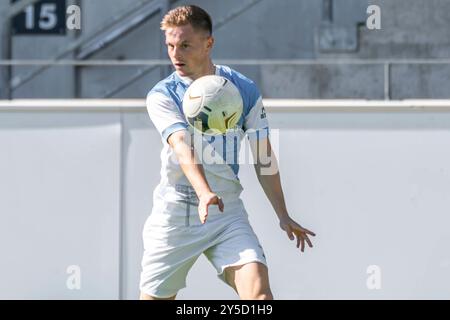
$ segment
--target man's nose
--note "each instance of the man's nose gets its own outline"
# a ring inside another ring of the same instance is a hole
[[[179,49],[175,47],[174,47],[173,51],[173,55],[175,58],[176,59],[182,58],[181,57],[181,53]]]

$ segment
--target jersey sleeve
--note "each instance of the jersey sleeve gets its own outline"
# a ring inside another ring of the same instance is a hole
[[[187,129],[188,125],[183,115],[179,110],[173,100],[163,94],[159,92],[150,92],[147,96],[146,103],[147,111],[149,116],[157,130],[160,134],[162,136],[163,140],[167,142],[168,137],[174,132]]]
[[[262,97],[260,96],[258,91],[256,91],[250,108],[248,112],[245,116],[244,125],[245,131],[247,135],[249,140],[258,140],[263,139],[268,137],[269,133],[269,126],[265,110],[262,101]]]

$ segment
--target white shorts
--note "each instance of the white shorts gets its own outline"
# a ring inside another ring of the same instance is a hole
[[[222,214],[216,206],[210,206],[207,221],[202,225],[199,219],[195,194],[191,194],[189,200],[183,202],[163,202],[156,197],[153,209],[145,224],[143,232],[144,250],[140,283],[140,291],[151,296],[163,298],[174,296],[178,291],[186,286],[186,278],[189,271],[202,252],[216,269],[218,277],[225,282],[224,271],[225,267],[241,265],[252,262],[260,262],[267,265],[266,259],[262,248],[249,222],[247,213],[240,198],[223,197],[225,210]]]

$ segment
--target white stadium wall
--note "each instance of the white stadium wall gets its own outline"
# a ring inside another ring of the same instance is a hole
[[[302,254],[278,227],[276,217],[257,182],[251,165],[242,165],[240,175],[244,188],[243,198],[253,226],[265,250],[270,268],[270,277],[274,295],[279,299],[449,299],[450,267],[450,230],[450,101],[375,102],[359,101],[266,101],[271,128],[279,130],[278,147],[282,181],[290,215],[318,234],[313,240],[314,248]],[[142,246],[141,235],[143,224],[151,210],[153,189],[159,181],[161,139],[148,118],[143,100],[65,101],[24,101],[0,102],[0,253],[0,299],[137,299]],[[216,277],[213,268],[202,256],[188,275],[188,287],[180,292],[178,297],[188,299],[237,299],[236,294]]]

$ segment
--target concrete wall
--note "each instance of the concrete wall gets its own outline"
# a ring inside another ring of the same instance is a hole
[[[90,58],[91,59],[121,60],[134,59],[160,59],[160,34],[159,25],[160,17],[158,14],[155,18],[150,19],[138,28],[127,34]],[[118,88],[128,80],[146,68],[145,66],[135,66],[131,67],[80,67],[81,94],[83,98],[100,98]],[[103,26],[109,22],[112,17],[120,16],[141,1],[117,1],[101,0],[99,1],[84,1],[83,4],[84,19],[85,23],[84,30],[87,33]],[[113,97],[122,98],[144,97],[152,85],[159,81],[161,77],[159,67],[157,69],[147,74],[123,90],[118,91]]]
[[[318,58],[363,60],[368,59],[394,59],[411,58],[430,59],[450,57],[450,21],[447,17],[450,7],[450,0],[400,0],[396,1],[378,0],[332,0],[332,19],[327,22],[323,14],[322,1],[298,0],[263,0],[215,31],[216,43],[212,56],[216,59],[312,59]],[[323,65],[318,67],[262,66],[233,66],[253,79],[259,84],[264,95],[269,98],[276,98],[285,96],[301,98],[353,98],[374,99],[383,97],[384,84],[382,80],[383,64],[367,67]],[[392,70],[391,97],[395,99],[416,98],[449,98],[445,80],[449,77],[448,66],[394,65]],[[160,57],[160,33],[158,25],[161,18],[157,15],[132,32],[97,54],[90,59],[151,59]],[[80,97],[101,97],[110,92],[144,69],[143,67],[80,67]],[[14,97],[72,97],[74,93],[74,73],[71,67],[53,67],[15,92]],[[121,14],[138,1],[81,1],[82,11],[82,35],[88,34],[114,17]],[[15,36],[13,40],[14,58],[49,58],[52,53],[74,40],[69,37],[40,36],[42,37]],[[177,0],[171,7],[187,3],[199,4],[210,12],[216,23],[248,3],[236,0],[212,1],[205,0],[185,1]],[[147,92],[161,77],[160,71],[156,70],[147,74],[117,93],[112,97],[144,97]],[[378,4],[381,8],[381,30],[369,30],[365,27],[366,9],[368,4]],[[353,50],[351,45],[343,50],[332,50],[333,46],[338,47],[342,41],[349,41],[356,46]],[[21,74],[30,67],[16,67],[13,75]],[[287,81],[283,72],[289,68],[289,78],[294,77],[294,81]],[[357,81],[349,77],[357,69]],[[329,85],[335,83],[340,84],[344,79],[350,80],[344,85]],[[319,44],[329,46],[330,50],[322,50]]]
[[[265,66],[261,67],[261,85],[264,89],[265,96],[276,98],[303,98],[320,97],[325,99],[342,98],[350,98],[383,99],[384,95],[383,89],[384,77],[383,66],[371,65],[313,65],[309,66]]]
[[[0,113],[0,190],[1,194],[0,217],[1,250],[3,254],[0,265],[0,299],[76,299],[82,297],[88,299],[117,299],[119,290],[120,238],[120,143],[121,129],[118,114],[55,113],[41,112],[19,113]],[[81,272],[81,290],[69,290],[67,284],[71,285],[70,275],[78,271],[73,266]]]
[[[268,108],[268,116],[272,129],[272,141],[277,148],[284,191],[290,215],[317,233],[313,249],[302,254],[279,228],[275,215],[258,182],[250,164],[241,165],[240,178],[244,187],[243,199],[253,226],[266,252],[273,292],[278,299],[448,299],[450,275],[449,231],[450,187],[450,112],[440,112],[277,112]],[[5,111],[0,109],[0,251],[2,255],[0,266],[0,299],[137,299],[141,256],[143,252],[141,234],[144,222],[152,209],[152,192],[159,180],[161,142],[143,107],[140,112],[38,111]],[[179,299],[237,299],[236,294],[216,278],[214,268],[202,256],[189,273],[187,287],[179,292]],[[371,289],[366,285],[371,278],[370,265],[379,268],[381,289]],[[72,266],[79,267],[81,288],[71,290]],[[279,129],[278,139],[274,132]]]

